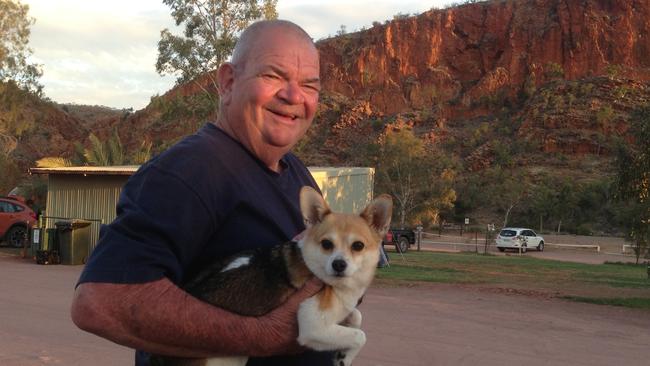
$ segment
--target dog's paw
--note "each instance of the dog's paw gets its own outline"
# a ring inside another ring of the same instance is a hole
[[[334,366],[351,366],[354,358],[354,356],[352,356],[359,352],[353,352],[353,350],[349,350],[345,351],[338,351],[335,356],[334,361]]]
[[[346,353],[343,351],[337,351],[334,360],[334,366],[349,366],[350,364],[351,363],[346,363]]]
[[[360,330],[356,329],[353,340],[352,345],[351,343],[352,348],[361,348],[366,342],[366,336],[364,332]]]

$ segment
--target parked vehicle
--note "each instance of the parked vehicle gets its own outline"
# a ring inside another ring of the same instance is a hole
[[[409,251],[410,245],[415,244],[415,233],[412,229],[404,228],[391,228],[387,233],[382,243],[384,245],[394,245],[397,251],[399,251],[403,253]]]
[[[36,213],[24,203],[17,198],[11,197],[0,197],[0,241],[4,241],[5,244],[13,247],[20,247],[22,246],[30,228],[34,226],[37,221]]]
[[[533,230],[526,228],[512,228],[508,227],[502,229],[497,236],[495,243],[498,250],[502,252],[506,249],[515,249],[520,250],[525,253],[529,249],[534,248],[540,251],[544,251],[544,241],[543,237],[536,234]]]

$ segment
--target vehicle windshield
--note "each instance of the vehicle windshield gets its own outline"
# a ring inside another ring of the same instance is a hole
[[[512,230],[501,230],[500,234],[499,235],[503,237],[513,237],[517,235],[516,231]]]

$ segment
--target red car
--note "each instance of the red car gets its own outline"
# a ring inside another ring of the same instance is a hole
[[[28,234],[28,230],[34,226],[37,221],[37,217],[35,212],[18,198],[12,197],[0,197],[0,241],[4,241],[5,244],[13,247],[22,247],[25,239]]]

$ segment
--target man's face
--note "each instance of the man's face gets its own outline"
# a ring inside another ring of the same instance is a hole
[[[244,60],[235,65],[232,87],[226,101],[227,116],[230,126],[241,141],[259,157],[268,149],[287,152],[305,133],[311,124],[317,109],[320,88],[319,73],[319,60],[317,51],[311,43],[290,32],[285,32],[281,29],[272,29],[259,37]]]

